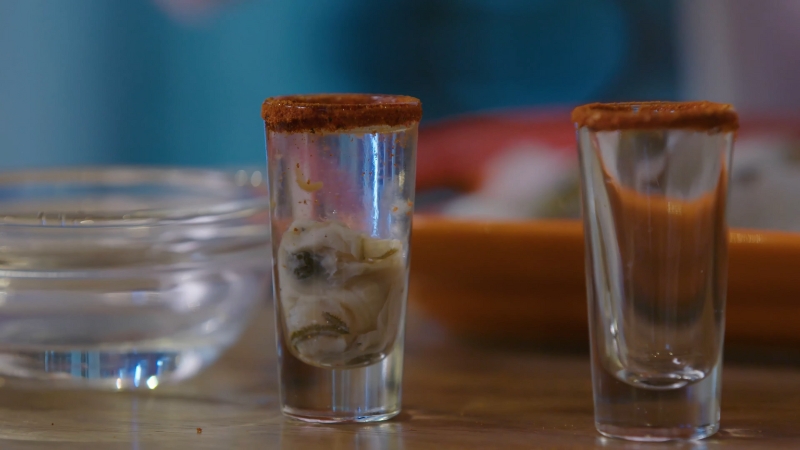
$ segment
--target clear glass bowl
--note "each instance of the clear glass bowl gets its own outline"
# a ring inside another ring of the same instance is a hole
[[[116,389],[149,388],[190,377],[215,360],[221,352],[238,338],[254,305],[268,296],[270,281],[268,198],[259,177],[213,171],[135,168],[90,169],[0,173],[0,376],[3,382],[21,385]]]

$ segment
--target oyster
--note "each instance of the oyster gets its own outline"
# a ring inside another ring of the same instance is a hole
[[[394,239],[379,239],[354,230],[341,223],[300,220],[294,222],[282,236],[278,254],[279,299],[287,345],[297,357],[309,364],[326,367],[353,367],[369,364],[381,359],[393,343],[398,333],[406,282],[406,265],[401,241]]]

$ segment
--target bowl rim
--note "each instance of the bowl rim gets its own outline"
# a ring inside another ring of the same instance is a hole
[[[95,166],[83,167],[53,168],[0,172],[0,188],[13,186],[40,185],[64,186],[68,185],[107,186],[161,185],[165,187],[188,186],[202,191],[213,192],[227,189],[233,194],[226,198],[211,198],[200,206],[137,208],[125,211],[83,213],[79,211],[41,211],[34,215],[30,213],[8,213],[0,210],[0,230],[23,229],[90,229],[132,227],[205,225],[229,220],[247,218],[269,210],[269,199],[267,195],[258,195],[254,185],[252,189],[245,184],[236,183],[234,171],[185,167],[129,166]]]

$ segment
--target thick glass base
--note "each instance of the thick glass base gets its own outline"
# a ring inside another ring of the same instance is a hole
[[[692,382],[685,381],[672,387],[644,385],[624,380],[606,370],[597,360],[593,358],[593,378],[596,428],[604,436],[636,441],[656,441],[693,440],[702,439],[712,435],[719,429],[720,411],[719,405],[721,389],[720,377],[721,373],[721,363],[717,364],[713,370],[703,379]]]
[[[599,423],[595,423],[597,431],[607,437],[643,442],[659,442],[681,440],[697,440],[706,438],[716,433],[719,429],[719,423],[693,428],[666,428],[644,427],[622,427],[614,425]]]
[[[346,369],[329,369],[312,366],[299,360],[289,352],[279,334],[281,405],[282,410],[288,417],[306,422],[319,423],[347,423],[374,422],[386,420],[397,415],[401,409],[401,394],[403,351],[402,335],[397,339],[388,355],[382,360],[371,365]]]
[[[287,417],[304,422],[315,423],[361,423],[378,422],[388,420],[399,414],[400,410],[388,411],[377,411],[366,413],[355,414],[349,413],[342,413],[334,411],[312,411],[296,409],[285,405],[282,410]]]

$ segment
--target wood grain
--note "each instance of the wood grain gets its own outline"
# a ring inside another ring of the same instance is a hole
[[[727,365],[724,371],[722,430],[717,436],[697,444],[677,445],[644,445],[604,439],[594,432],[588,355],[579,352],[565,353],[502,348],[453,340],[439,326],[411,311],[408,328],[404,413],[387,423],[366,425],[310,425],[284,419],[277,408],[275,359],[272,316],[265,307],[241,342],[213,368],[187,384],[142,394],[66,392],[22,392],[0,389],[0,449],[64,448],[187,449],[225,448],[336,449],[579,449],[588,448],[633,449],[685,448],[698,449],[800,448],[800,367],[781,362],[765,368],[740,363]]]

